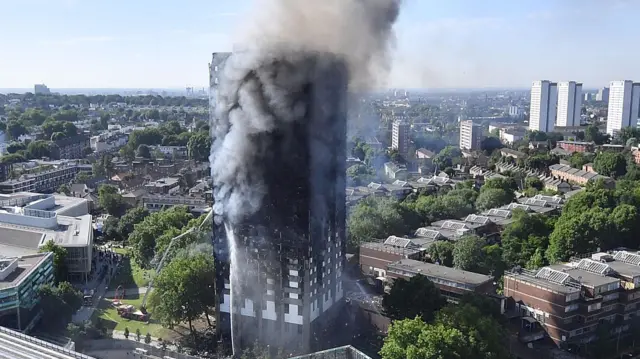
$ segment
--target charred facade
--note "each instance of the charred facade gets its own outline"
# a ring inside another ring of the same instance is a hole
[[[296,55],[295,59],[275,60],[265,65],[274,79],[295,74],[297,68],[302,68],[306,77],[305,83],[295,95],[304,108],[296,107],[299,114],[267,131],[251,133],[249,139],[256,150],[246,165],[253,169],[261,192],[260,207],[253,213],[249,213],[233,225],[236,249],[235,259],[237,271],[232,304],[230,273],[230,240],[222,223],[214,220],[213,241],[216,263],[216,287],[218,314],[217,326],[229,338],[233,330],[234,346],[244,348],[257,342],[302,353],[317,349],[320,345],[313,340],[334,321],[343,299],[342,273],[345,263],[346,240],[345,236],[346,112],[348,78],[346,66],[332,55],[310,54]],[[214,53],[210,69],[212,121],[217,121],[215,107],[218,103],[218,88],[234,54]],[[261,76],[250,71],[245,76]]]

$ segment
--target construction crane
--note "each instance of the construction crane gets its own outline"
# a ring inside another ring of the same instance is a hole
[[[213,214],[213,210],[211,210],[200,225],[200,226],[192,228],[181,234],[173,238],[165,250],[161,259],[156,268],[155,274],[150,280],[148,284],[147,289],[145,293],[142,301],[140,310],[144,313],[146,313],[146,303],[148,296],[151,291],[155,277],[159,274],[164,265],[165,260],[173,245],[177,240],[197,230],[201,230],[204,225]]]

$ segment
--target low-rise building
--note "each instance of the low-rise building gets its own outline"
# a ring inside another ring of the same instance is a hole
[[[38,291],[41,286],[54,283],[53,266],[53,253],[39,253],[15,258],[0,257],[0,326],[8,327],[21,331],[29,331],[41,316],[41,310],[38,305],[39,300]]]
[[[406,167],[401,165],[396,164],[392,162],[388,162],[384,164],[385,175],[389,178],[392,179],[406,180],[408,175],[408,172]]]
[[[88,209],[85,199],[29,193],[16,193],[18,194],[0,196],[0,252],[3,256],[12,257],[19,257],[37,253],[41,247],[51,241],[67,250],[66,264],[71,278],[86,279],[91,270],[93,241],[92,217],[84,211]]]
[[[83,152],[86,148],[90,147],[90,142],[88,137],[84,135],[79,135],[71,137],[67,137],[53,142],[57,145],[58,153],[58,158],[63,159],[78,159],[84,157]]]
[[[144,185],[145,189],[151,194],[161,194],[159,195],[174,194],[180,191],[179,183],[179,178],[171,177],[165,177],[167,178],[162,178]]]
[[[631,319],[639,315],[640,291],[640,254],[624,251],[608,253],[597,253],[588,258],[575,260],[570,263],[548,266],[535,271],[520,270],[508,272],[504,275],[504,295],[513,299],[516,309],[521,315],[534,318],[541,326],[547,336],[560,346],[578,348],[597,339],[598,328],[604,324],[610,325],[611,330],[622,337],[630,335]]]
[[[519,159],[527,157],[526,156],[526,154],[522,152],[514,150],[507,148],[503,148],[499,150],[501,151],[500,152],[503,157],[511,157],[515,159]]]
[[[557,147],[561,148],[569,153],[578,152],[584,153],[585,152],[593,152],[595,148],[595,142],[573,141],[557,141]]]
[[[600,175],[595,172],[589,172],[579,169],[573,168],[567,165],[555,164],[548,167],[550,171],[552,176],[566,181],[572,182],[579,185],[584,186],[589,182],[596,181],[601,179],[608,183],[613,183],[612,179],[609,177]]]
[[[435,264],[423,262],[411,259],[402,259],[387,266],[386,277],[392,280],[398,278],[409,279],[416,275],[422,275],[426,277],[438,287],[442,295],[448,300],[456,303],[462,295],[472,292],[481,293],[495,293],[494,277],[490,276],[457,269]]]
[[[199,215],[207,213],[211,210],[211,207],[204,198],[200,197],[180,196],[144,195],[146,196],[142,196],[142,205],[150,212],[155,212],[177,206],[186,206],[190,212]]]
[[[0,183],[0,193],[5,194],[9,194],[21,192],[28,192],[51,193],[58,189],[61,185],[70,183],[76,176],[80,172],[88,172],[84,165],[74,164],[62,165],[56,168],[36,173],[22,175],[19,179],[5,181]]]

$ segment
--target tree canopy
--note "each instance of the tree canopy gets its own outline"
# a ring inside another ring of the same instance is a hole
[[[53,253],[53,262],[54,276],[57,282],[61,282],[67,279],[68,269],[66,264],[67,254],[67,249],[56,244],[53,240],[50,240],[40,248],[40,252],[49,252]]]
[[[435,313],[439,310],[446,304],[446,300],[442,297],[439,289],[426,277],[422,275],[416,275],[407,280],[400,278],[395,279],[390,291],[383,296],[382,305],[387,316],[395,320],[418,317],[427,322],[432,320]]]

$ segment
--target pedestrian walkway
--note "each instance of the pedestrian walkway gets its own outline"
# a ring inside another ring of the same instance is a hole
[[[124,293],[125,291],[126,296],[133,295],[141,295],[145,294],[148,290],[148,288],[146,287],[134,287],[132,288],[124,288]],[[105,298],[112,298],[115,296],[116,292],[115,290],[110,290],[112,291],[107,291],[104,295]]]
[[[138,342],[135,332],[130,332],[128,338],[125,337],[123,331],[114,330],[112,333],[112,338],[114,339],[127,340],[131,341]],[[158,348],[162,348],[162,341],[157,338],[153,338],[149,344],[150,345]],[[167,350],[177,352],[178,349],[175,345],[167,343],[166,348]],[[141,333],[140,339],[139,343],[144,343],[145,338],[147,333]]]

